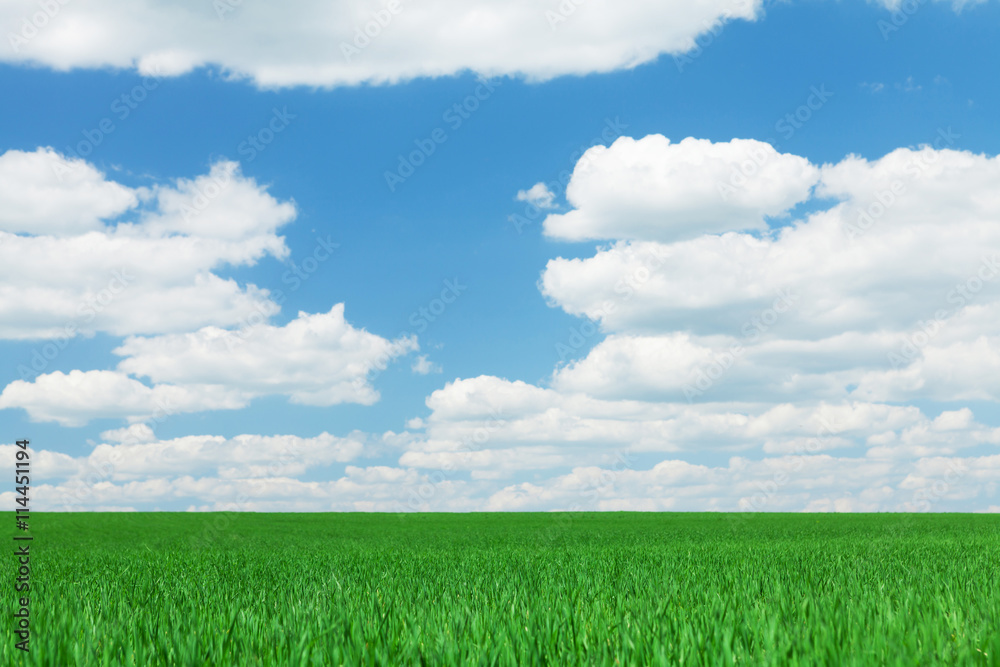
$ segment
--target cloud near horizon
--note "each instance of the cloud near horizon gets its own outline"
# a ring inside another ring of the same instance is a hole
[[[815,165],[756,142],[671,141],[655,136],[620,140],[581,161],[567,190],[570,213],[553,213],[563,239],[607,238],[588,258],[549,260],[540,278],[540,298],[580,319],[563,344],[564,358],[545,382],[531,383],[488,375],[452,380],[426,397],[427,417],[414,417],[405,433],[356,434],[344,441],[325,434],[297,463],[272,466],[249,456],[230,466],[222,462],[264,436],[246,435],[232,441],[207,435],[160,441],[143,423],[107,432],[89,457],[43,454],[55,482],[44,493],[60,495],[114,450],[158,462],[183,448],[195,472],[117,465],[94,486],[88,504],[141,508],[181,500],[196,509],[221,509],[239,495],[242,509],[300,510],[443,511],[551,509],[893,511],[942,510],[970,502],[992,508],[1000,480],[1000,429],[978,422],[970,401],[1000,402],[1000,265],[988,249],[1000,246],[1000,158],[947,148],[901,148],[873,161],[850,155],[835,164]],[[71,424],[95,415],[147,420],[159,394],[172,392],[175,403],[221,409],[272,393],[314,406],[373,398],[365,376],[372,360],[418,350],[415,340],[390,341],[349,326],[339,305],[326,314],[302,314],[283,328],[264,324],[240,348],[222,349],[223,328],[128,337],[114,352],[123,358],[117,370],[54,373],[4,389],[4,407],[25,407],[33,417]],[[748,150],[772,166],[736,180]],[[310,468],[336,466],[329,481],[308,480]],[[954,406],[929,414],[917,404],[941,400]],[[636,203],[637,180],[656,195]],[[572,339],[585,328],[593,338],[592,348]],[[801,216],[793,212],[801,202],[823,203]],[[738,183],[745,193],[735,198],[719,185]],[[672,178],[682,178],[690,187],[672,189]],[[370,463],[387,455],[396,464]]]

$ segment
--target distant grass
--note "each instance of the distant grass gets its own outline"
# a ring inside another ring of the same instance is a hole
[[[1000,664],[1000,516],[938,515],[500,514],[443,515],[285,514],[212,515],[179,513],[107,514],[32,514],[32,651],[25,659],[8,632],[0,649],[3,664],[58,665],[505,665],[525,664],[716,665],[863,665]],[[13,600],[13,573],[3,577],[4,605]],[[215,521],[227,524],[214,534],[204,532]]]

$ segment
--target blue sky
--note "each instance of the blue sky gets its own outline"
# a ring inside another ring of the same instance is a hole
[[[36,267],[51,277],[67,265],[44,239],[103,232],[161,213],[154,193],[174,189],[229,162],[254,211],[293,205],[291,220],[259,233],[288,249],[231,262],[212,260],[199,271],[236,284],[236,293],[175,301],[160,325],[140,324],[143,305],[194,274],[163,275],[161,288],[140,279],[122,294],[151,291],[92,331],[71,337],[39,373],[21,373],[54,337],[24,321],[79,321],[31,301],[75,304],[83,284],[97,293],[117,266],[111,258],[37,294],[8,267],[0,430],[48,452],[40,472],[50,509],[221,509],[235,504],[241,509],[631,509],[896,510],[996,510],[1000,436],[996,381],[980,382],[1000,348],[988,315],[999,293],[991,282],[947,318],[946,337],[934,335],[900,377],[885,359],[898,343],[862,339],[873,332],[902,337],[942,304],[964,261],[996,248],[999,209],[991,199],[1000,99],[995,79],[1000,5],[924,2],[897,10],[866,2],[735,3],[757,20],[725,20],[722,2],[712,24],[671,3],[618,11],[654,14],[677,32],[635,66],[616,46],[643,22],[607,21],[617,6],[588,0],[551,31],[543,17],[559,3],[514,3],[542,18],[537,36],[491,2],[482,3],[522,44],[515,54],[486,28],[477,46],[431,44],[407,5],[361,55],[346,65],[340,51],[299,45],[294,35],[314,21],[305,2],[271,26],[248,5],[220,18],[176,2],[189,15],[146,46],[139,37],[103,51],[89,41],[46,40],[84,18],[127,35],[136,27],[116,24],[112,4],[61,7],[21,49],[3,51],[0,78],[9,103],[0,108],[0,156],[7,156],[4,233],[37,243]],[[712,392],[688,403],[680,391],[699,371],[677,355],[717,355],[736,340],[746,313],[769,304],[772,284],[794,285],[802,266],[755,284],[739,252],[715,268],[686,244],[727,234],[771,239],[783,228],[821,224],[809,215],[862,206],[922,154],[933,167],[889,211],[868,237],[900,250],[901,265],[927,268],[927,280],[887,280],[895,265],[830,249],[837,286],[810,282],[787,330],[775,324]],[[277,331],[343,303],[345,332],[321,334],[315,377],[308,377],[310,346],[260,362],[258,385],[239,381],[256,362],[236,358],[213,379],[210,363],[178,360],[176,370],[156,337],[196,335],[207,326],[241,332],[238,301],[253,286],[268,290],[281,309],[260,320]],[[628,247],[644,252],[655,247],[669,254],[670,273],[626,305],[620,320],[592,315],[607,263]],[[754,140],[773,146],[752,196],[727,209],[716,197],[698,198],[696,177],[714,191],[754,148],[732,140]],[[136,384],[200,388],[162,420],[115,394]],[[203,50],[184,25],[274,40],[258,53],[224,43]],[[806,424],[840,408],[851,411],[833,439],[774,417],[786,409]],[[356,346],[355,330],[368,332],[372,347],[406,339],[384,372],[356,372],[378,356]],[[322,29],[346,38],[383,3],[354,3]],[[327,372],[369,388],[303,404],[288,400],[295,391],[326,391]],[[39,5],[18,1],[0,13],[3,35],[21,34]],[[90,179],[77,191],[36,168],[40,163],[76,164]],[[436,147],[404,182],[386,185],[401,157],[431,143]],[[208,201],[205,214],[235,221],[253,218],[237,197]],[[139,195],[134,205],[95,204],[80,191],[110,190],[110,182]],[[730,298],[724,286],[698,289],[724,273],[746,269],[747,298]],[[675,192],[673,184],[632,178],[664,167],[682,183],[679,193],[640,205],[647,191]],[[146,340],[132,356],[136,368],[159,368],[160,377],[117,367],[128,355],[113,353],[132,335]],[[504,419],[469,456],[467,446],[490,407]],[[314,258],[319,238],[339,245],[305,280],[293,277]],[[295,436],[294,464],[275,464],[273,436]],[[970,184],[954,201],[978,201],[982,208],[952,217],[951,182]],[[559,35],[559,52],[532,62],[535,40]],[[98,211],[69,232],[63,222],[88,205]],[[82,483],[102,458],[115,457],[111,472]],[[204,243],[198,216],[180,233]],[[465,119],[448,110],[481,94]],[[793,471],[768,493],[776,465]],[[460,285],[453,303],[436,302],[451,283]],[[569,202],[563,186],[571,173],[580,196]],[[897,149],[912,149],[895,164],[879,161]],[[672,295],[670,281],[690,284],[682,299]],[[259,388],[287,372],[284,390]],[[253,151],[246,140],[253,135],[274,140]],[[535,414],[526,406],[550,402],[554,412]],[[190,456],[190,469],[161,463]],[[68,488],[90,488],[67,502]],[[70,410],[66,396],[88,397]],[[272,73],[290,59],[298,69]],[[608,463],[627,451],[625,467]],[[801,470],[827,471],[808,480]]]

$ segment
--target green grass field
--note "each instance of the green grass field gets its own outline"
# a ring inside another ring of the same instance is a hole
[[[11,632],[2,646],[3,664],[61,665],[526,665],[530,664],[711,665],[861,665],[1000,664],[1000,517],[985,515],[470,514],[466,515],[275,514],[32,514],[31,653],[16,652]],[[6,600],[14,600],[12,564],[4,581]]]

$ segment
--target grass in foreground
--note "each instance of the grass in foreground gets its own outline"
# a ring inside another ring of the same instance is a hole
[[[32,514],[32,642],[28,657],[15,650],[10,632],[0,651],[3,664],[58,665],[499,665],[531,664],[682,665],[861,665],[1000,664],[1000,517],[985,515],[470,514],[466,515],[278,514],[215,515],[178,513],[108,514]],[[12,573],[3,580],[7,602],[14,599]]]

